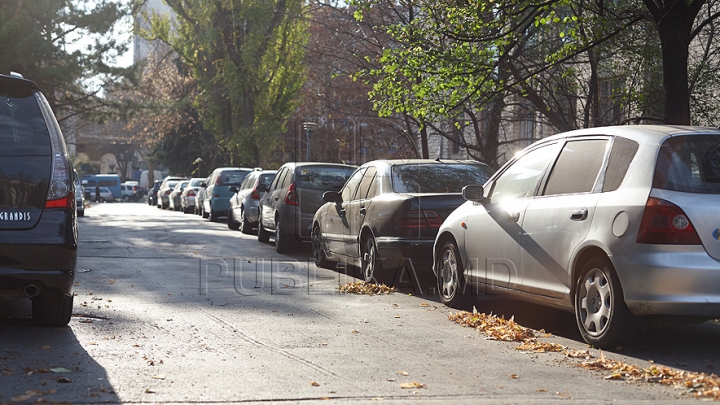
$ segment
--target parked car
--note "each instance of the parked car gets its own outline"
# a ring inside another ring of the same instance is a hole
[[[441,227],[434,248],[436,271],[441,301],[453,307],[469,296],[464,294],[466,285],[489,293],[500,292],[516,298],[574,312],[578,327],[585,342],[600,348],[614,347],[629,340],[645,319],[697,320],[720,317],[720,214],[720,133],[719,129],[673,126],[618,126],[574,131],[549,137],[530,146],[500,169],[484,186],[476,185],[466,187],[463,193],[468,201],[449,216]]]
[[[155,180],[152,188],[149,189],[147,201],[150,206],[154,206],[158,205],[157,194],[157,192],[162,183],[162,180]]]
[[[229,189],[230,186],[239,186],[244,178],[255,169],[234,167],[222,167],[214,169],[210,176],[206,186],[203,202],[203,218],[209,218],[211,222],[216,222],[219,217],[226,215],[229,207],[229,200],[233,193]]]
[[[176,211],[181,211],[181,195],[185,188],[189,183],[189,179],[187,180],[183,180],[177,183],[171,192],[169,196],[169,209]]]
[[[199,189],[196,194],[195,203],[195,213],[200,216],[207,218],[204,214],[204,208],[205,192],[207,188],[207,184],[210,182],[210,177],[209,177],[202,182]]]
[[[469,184],[483,183],[493,174],[493,169],[482,163],[471,161],[418,159],[414,160],[378,160],[367,163],[358,168],[348,180],[340,191],[328,191],[323,196],[325,203],[314,215],[312,230],[313,252],[316,266],[335,269],[334,262],[341,261],[359,268],[365,281],[391,283],[402,268],[432,276],[432,247],[439,228],[445,218],[464,202],[461,192],[463,187]]]
[[[75,185],[76,215],[80,217],[84,216],[84,211],[85,207],[84,200],[85,194],[83,185],[81,180],[77,172],[78,171],[73,170],[73,177]]]
[[[240,229],[242,233],[251,234],[257,226],[258,218],[258,208],[262,190],[266,190],[277,171],[275,170],[265,170],[263,171],[254,171],[247,175],[239,187],[231,186],[230,191],[236,193],[230,198],[227,219],[228,227],[233,230]]]
[[[72,314],[78,239],[75,198],[76,192],[71,162],[61,130],[49,104],[37,85],[16,73],[0,76],[0,190],[0,255],[3,263],[0,267],[0,295],[5,299],[31,299],[33,322],[43,326],[60,326],[68,324]]]
[[[134,184],[122,183],[120,186],[120,190],[121,194],[120,197],[124,202],[132,201],[134,202],[139,200],[140,198],[139,186]]]
[[[269,241],[270,236],[274,234],[276,251],[280,253],[287,252],[300,242],[310,240],[310,233],[314,215],[318,208],[324,204],[322,197],[325,191],[338,191],[357,167],[341,164],[310,162],[303,163],[286,163],[277,172],[267,190],[261,198],[259,205],[258,240],[262,242]]]
[[[169,208],[169,197],[176,184],[181,181],[186,179],[182,177],[171,177],[169,176],[164,179],[157,192],[157,207],[163,209]]]
[[[184,189],[181,194],[181,198],[180,207],[183,213],[191,213],[195,211],[195,204],[196,194],[200,191],[201,185],[207,179],[201,178],[190,178],[188,185]]]
[[[114,200],[114,196],[110,189],[106,187],[99,187],[100,191],[100,197],[99,201],[104,202],[113,202]],[[90,191],[90,201],[98,201],[96,198],[96,188],[91,186]]]

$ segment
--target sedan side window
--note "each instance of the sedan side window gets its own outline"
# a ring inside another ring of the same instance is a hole
[[[343,201],[351,201],[354,197],[356,191],[359,185],[363,175],[366,169],[360,169],[351,176],[347,181],[341,192],[341,194]]]
[[[544,195],[552,195],[582,193],[588,193],[592,191],[606,156],[608,140],[604,139],[597,139],[593,140],[571,141],[565,144],[549,176]]]
[[[492,192],[491,199],[498,202],[504,200],[531,197],[534,195],[539,182],[542,178],[548,163],[556,157],[558,148],[558,144],[551,144],[532,150],[521,157],[503,172],[495,181]]]
[[[359,200],[362,199],[371,198],[375,195],[369,195],[368,191],[370,187],[373,183],[375,179],[375,175],[377,170],[376,167],[369,167],[366,172],[362,180],[355,198]]]
[[[284,176],[287,170],[287,168],[282,168],[275,176],[269,189],[271,191],[277,189],[278,185],[278,184]]]

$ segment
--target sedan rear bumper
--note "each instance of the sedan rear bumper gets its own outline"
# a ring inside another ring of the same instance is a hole
[[[636,315],[676,315],[687,316],[720,317],[720,261],[711,258],[701,246],[678,246],[658,247],[650,245],[646,247],[640,247],[637,252],[629,256],[614,256],[613,260],[622,285],[626,303],[631,312]]]
[[[388,237],[377,237],[376,242],[378,253],[384,269],[398,269],[400,265],[407,266],[411,265],[416,270],[420,270],[424,272],[432,273],[434,239],[426,240],[419,240]]]

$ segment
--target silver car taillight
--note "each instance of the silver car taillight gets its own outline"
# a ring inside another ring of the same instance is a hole
[[[71,189],[71,171],[67,148],[61,131],[58,123],[47,101],[42,93],[36,92],[35,96],[44,118],[50,136],[53,162],[50,184],[47,196],[47,200],[57,200],[67,197]]]

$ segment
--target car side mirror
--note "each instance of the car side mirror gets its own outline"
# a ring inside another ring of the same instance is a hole
[[[87,180],[83,180],[82,179],[81,184],[84,186],[88,185],[88,181]]]
[[[178,191],[182,193],[184,190],[184,188],[182,188]]]
[[[228,190],[233,193],[237,193],[238,191],[238,187],[236,186],[230,186],[229,185]]]
[[[256,190],[259,193],[263,193],[267,191],[267,189],[268,189],[266,184],[262,184],[262,183],[257,185]]]
[[[206,182],[202,182],[201,185],[201,187],[205,187],[205,188],[207,187],[207,183]]]
[[[338,204],[343,202],[343,200],[341,196],[338,192],[334,191],[328,191],[323,194],[323,200],[326,202],[331,202],[336,203]]]
[[[479,185],[469,185],[462,188],[462,195],[464,199],[477,203],[483,204],[489,202],[489,198],[484,197],[484,190],[483,186]]]

